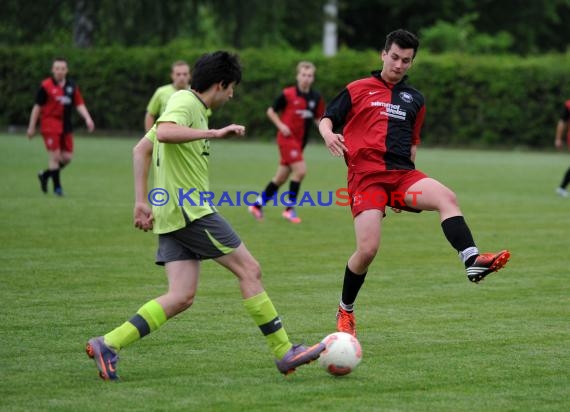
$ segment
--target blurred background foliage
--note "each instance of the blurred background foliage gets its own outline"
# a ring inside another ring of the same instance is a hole
[[[42,44],[74,45],[79,47],[163,45],[180,38],[188,39],[195,47],[225,46],[237,49],[263,47],[289,47],[304,51],[321,44],[322,28],[324,21],[324,4],[333,0],[293,0],[283,1],[249,0],[172,0],[161,2],[154,0],[46,0],[23,3],[19,0],[3,0],[0,5],[0,44],[7,46]],[[523,54],[565,51],[570,34],[570,0],[443,0],[435,1],[413,0],[336,0],[339,44],[352,49],[377,49],[382,46],[385,33],[398,28],[404,28],[422,34],[424,45],[432,51],[501,52]]]
[[[62,55],[69,60],[70,76],[78,81],[99,130],[141,133],[146,105],[155,88],[169,82],[170,64],[181,58],[191,63],[201,54],[216,49],[228,49],[239,53],[244,69],[244,77],[233,102],[215,113],[211,120],[213,128],[233,121],[246,124],[250,135],[271,140],[276,132],[264,113],[283,87],[294,83],[295,67],[299,60],[312,60],[318,67],[315,86],[329,102],[347,83],[381,67],[378,53],[388,32],[398,28],[406,28],[417,33],[421,41],[420,52],[410,72],[410,82],[424,93],[427,103],[427,116],[423,134],[425,143],[433,145],[551,147],[555,126],[563,101],[570,98],[570,87],[567,81],[570,65],[567,41],[570,37],[570,0],[527,1],[451,0],[428,2],[413,0],[338,0],[337,24],[339,51],[334,57],[324,56],[322,49],[325,0],[268,1],[262,0],[157,1],[141,0],[47,0],[26,3],[4,0],[0,5],[0,125],[20,127],[27,123],[35,94],[41,80],[48,76],[52,59]]]

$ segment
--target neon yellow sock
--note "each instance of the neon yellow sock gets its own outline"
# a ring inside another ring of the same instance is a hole
[[[118,350],[138,340],[157,329],[166,322],[167,318],[163,308],[156,300],[151,300],[140,308],[135,316],[129,320],[105,335],[104,336],[105,343],[114,349]]]
[[[276,358],[281,359],[291,349],[292,345],[278,315],[276,310],[266,292],[263,292],[259,294],[243,301],[245,309],[253,319],[264,335],[269,346]]]

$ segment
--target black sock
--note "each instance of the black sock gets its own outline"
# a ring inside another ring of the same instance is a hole
[[[294,205],[296,204],[299,191],[301,182],[293,181],[291,179],[290,183],[289,192],[289,199],[290,203]],[[287,209],[293,208],[292,207],[292,206],[287,207]]]
[[[52,170],[48,169],[45,169],[42,173],[43,177],[48,181],[51,176],[52,178]]]
[[[355,301],[360,289],[364,283],[367,272],[360,275],[354,273],[349,269],[347,264],[345,269],[345,273],[342,292],[342,303],[350,307],[354,304],[354,300]]]
[[[258,207],[266,205],[267,199],[271,199],[278,190],[280,186],[276,185],[273,181],[270,181],[263,192],[261,197],[262,199],[262,203],[261,205],[257,205]]]
[[[66,166],[67,166],[68,163],[65,163],[60,161],[59,163],[59,167],[60,171],[62,169]]]
[[[61,189],[60,174],[60,169],[54,169],[56,170],[51,170],[51,174],[53,181],[54,190],[56,190]]]
[[[476,248],[471,232],[465,221],[464,216],[455,216],[444,220],[441,224],[442,228],[445,235],[450,244],[460,253],[469,248]],[[478,254],[474,254],[466,259],[464,263],[466,266],[470,266],[475,260]]]
[[[566,189],[566,188],[570,182],[570,168],[568,168],[568,169],[566,172],[562,182],[560,186],[561,188]]]
[[[40,176],[42,188],[42,191],[44,191],[44,186],[46,189],[47,192],[47,187],[49,183],[49,179],[52,178],[53,174],[53,171],[49,169],[44,169],[46,170],[43,170],[39,176]]]

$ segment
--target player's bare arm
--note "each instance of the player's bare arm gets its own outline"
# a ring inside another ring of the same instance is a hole
[[[159,142],[166,143],[183,143],[195,140],[206,139],[212,139],[228,137],[233,135],[242,136],[245,134],[245,126],[242,125],[232,124],[220,129],[209,129],[205,130],[201,129],[196,129],[183,126],[170,122],[163,122],[158,124],[157,129],[157,138]]]
[[[144,121],[144,125],[145,131],[148,131],[153,126],[156,119],[154,115],[153,115],[148,112],[146,112]]]
[[[242,125],[232,124],[220,129],[212,129],[210,130],[214,133],[214,137],[218,138],[229,137],[233,135],[242,136],[244,136],[246,131],[245,126]]]
[[[90,133],[94,131],[95,127],[95,125],[90,115],[90,114],[85,105],[78,105],[77,110],[84,119],[88,130]]]
[[[344,138],[342,134],[334,133],[333,128],[332,121],[328,118],[323,118],[319,124],[319,131],[321,135],[325,141],[326,146],[332,155],[338,157],[343,156],[344,152],[348,152],[348,150],[344,143]]]
[[[567,122],[563,121],[564,120],[559,120],[557,124],[555,139],[555,147],[559,150],[563,148],[563,136],[566,130],[567,126]]]
[[[410,157],[411,161],[415,163],[416,156],[417,150],[417,145],[412,145],[411,148],[411,155]]]
[[[133,215],[134,217],[134,224],[136,228],[146,231],[151,230],[153,226],[153,222],[154,218],[152,214],[152,210],[147,201],[147,183],[153,148],[153,143],[148,139],[143,137],[133,149],[133,166],[135,189],[135,203]]]
[[[271,107],[269,107],[266,113],[268,117],[279,131],[285,136],[290,136],[291,132],[290,128],[286,124],[282,122],[280,117],[278,113]]]
[[[36,104],[35,104],[32,109],[30,117],[29,125],[27,131],[27,135],[30,139],[35,135],[36,131],[36,126],[39,118],[40,110],[40,106]]]

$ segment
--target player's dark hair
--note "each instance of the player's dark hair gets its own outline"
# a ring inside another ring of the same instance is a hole
[[[412,48],[414,51],[413,56],[414,58],[419,47],[419,41],[417,37],[412,33],[403,29],[399,29],[389,33],[386,37],[386,42],[384,48],[385,51],[388,52],[394,43],[402,49],[408,49]]]
[[[216,52],[205,54],[200,57],[193,67],[191,75],[191,88],[198,92],[204,92],[213,85],[222,82],[222,87],[227,88],[234,81],[237,85],[241,80],[241,67],[237,55],[224,51],[216,51]]]

